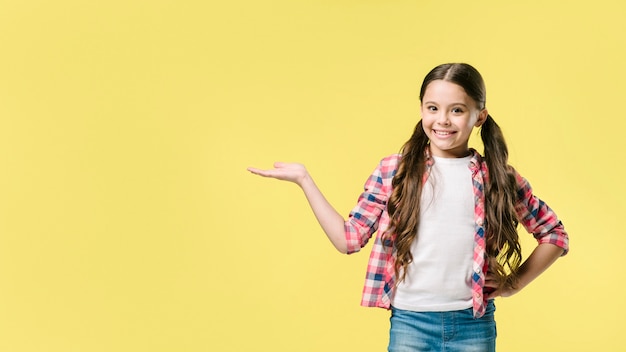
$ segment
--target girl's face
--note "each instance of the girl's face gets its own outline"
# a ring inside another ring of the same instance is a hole
[[[480,126],[486,119],[488,113],[486,109],[479,110],[474,100],[468,96],[462,87],[454,83],[442,80],[435,80],[427,85],[422,101],[421,110],[423,128],[430,141],[430,148],[432,155],[448,158],[457,158],[467,156],[469,152],[468,143],[470,135],[474,127]]]

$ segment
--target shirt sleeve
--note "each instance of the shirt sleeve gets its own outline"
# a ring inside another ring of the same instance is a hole
[[[548,243],[555,245],[563,249],[563,255],[567,254],[569,250],[569,238],[562,223],[558,218],[554,211],[543,201],[533,194],[530,183],[518,173],[516,171],[516,177],[518,188],[518,201],[516,205],[516,210],[519,221],[525,228],[530,233],[536,238],[539,244]]]
[[[363,192],[359,197],[356,205],[349,214],[344,226],[347,243],[347,253],[350,254],[358,251],[367,244],[372,235],[379,227],[379,223],[382,215],[386,208],[387,200],[390,194],[391,186],[391,181],[395,173],[399,156],[393,155],[382,160],[370,176],[365,183]]]

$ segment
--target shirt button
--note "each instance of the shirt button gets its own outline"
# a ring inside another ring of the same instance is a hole
[[[483,226],[483,220],[482,219],[478,219],[477,222],[477,223],[479,226]]]

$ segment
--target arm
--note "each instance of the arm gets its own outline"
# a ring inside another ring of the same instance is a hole
[[[520,291],[549,267],[561,256],[567,254],[569,247],[569,238],[562,223],[552,209],[544,202],[533,194],[530,184],[516,172],[516,177],[518,185],[518,201],[516,205],[517,217],[526,230],[533,235],[538,242],[538,245],[522,265],[519,270],[519,281],[516,287],[493,291],[488,298],[499,296],[508,297]],[[489,273],[486,277],[485,286],[494,288],[498,287]]]
[[[248,169],[251,173],[265,177],[268,177],[295,183],[302,189],[313,212],[318,222],[331,242],[340,253],[347,253],[347,243],[344,230],[344,226],[345,220],[332,206],[326,199],[309,174],[304,165],[295,163],[282,163],[278,162],[274,164],[274,169],[264,170],[250,167]]]
[[[555,245],[547,243],[538,245],[524,263],[520,266],[519,273],[519,280],[517,286],[514,288],[506,287],[500,290],[497,290],[489,294],[488,299],[494,298],[498,296],[507,297],[511,296],[520,291],[547,269],[550,266],[563,254],[563,249]],[[487,275],[485,286],[494,288],[497,287],[497,283],[491,279],[490,275]]]

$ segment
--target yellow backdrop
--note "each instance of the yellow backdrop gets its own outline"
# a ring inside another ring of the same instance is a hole
[[[488,108],[508,136],[512,163],[559,214],[571,236],[572,251],[524,291],[510,298],[496,300],[500,351],[625,351],[623,316],[626,312],[623,257],[626,241],[623,228],[624,200],[624,83],[626,79],[626,7],[621,1],[565,2],[525,1],[208,1],[195,0],[25,1],[0,0],[0,352],[52,351],[384,351],[388,332],[388,312],[358,306],[369,247],[356,256],[343,256],[334,251],[314,219],[296,186],[249,175],[246,166],[270,167],[274,160],[304,162],[336,209],[347,216],[371,170],[383,156],[398,151],[418,119],[418,89],[424,75],[438,63],[453,61],[470,62],[483,73],[488,89]],[[526,255],[534,245],[530,236],[523,235]]]

